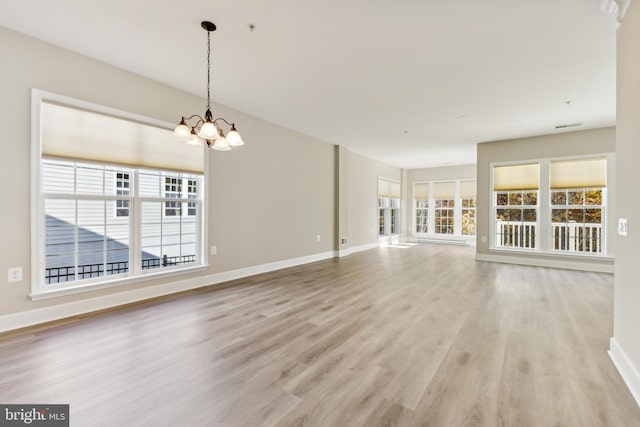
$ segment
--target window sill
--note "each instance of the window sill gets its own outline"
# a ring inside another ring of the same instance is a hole
[[[489,253],[502,254],[524,255],[538,257],[547,257],[560,258],[570,260],[600,260],[604,262],[614,262],[615,258],[614,257],[602,254],[580,253],[568,253],[551,251],[533,250],[510,248],[489,248]]]
[[[33,291],[29,296],[32,301],[36,301],[76,294],[115,287],[157,279],[204,271],[208,269],[208,265],[199,265],[191,267],[159,272],[148,273],[132,277],[125,277],[108,281],[94,282],[87,283],[75,286],[59,287],[52,289]]]

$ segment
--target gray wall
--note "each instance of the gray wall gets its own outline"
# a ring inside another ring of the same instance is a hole
[[[349,218],[348,222],[349,236],[349,248],[374,244],[378,242],[378,222],[377,209],[378,205],[377,192],[377,177],[383,177],[398,181],[402,179],[402,170],[352,152],[348,152],[348,180]]]
[[[211,267],[205,272],[137,283],[130,285],[34,302],[30,300],[30,139],[31,89],[35,88],[174,123],[183,115],[203,112],[206,102],[201,98],[0,27],[0,53],[5,60],[0,68],[0,126],[4,129],[1,142],[0,172],[4,183],[10,185],[0,219],[0,233],[3,243],[0,247],[0,315],[25,311],[106,296],[113,300],[114,294],[165,284],[178,279],[188,279],[236,269],[330,252],[336,248],[336,159],[334,146],[214,103],[215,114],[236,122],[247,145],[231,152],[210,152],[208,243],[217,246],[218,255],[208,257]],[[368,232],[375,228],[376,174],[382,174],[399,180],[399,169],[352,154],[349,165],[349,229],[354,237],[350,241],[367,243],[376,241]],[[24,281],[7,284],[6,268],[23,266]]]
[[[597,154],[614,153],[616,148],[614,127],[509,140],[483,143],[478,144],[477,163],[477,254],[489,254],[491,210],[491,198],[492,192],[490,187],[491,169],[491,163],[533,160],[549,158],[557,158]],[[615,167],[609,167],[607,181],[608,189],[607,193],[608,197],[607,225],[608,229],[607,243],[608,255],[612,257],[615,252],[613,235],[615,231]],[[594,264],[611,264],[611,261],[587,259],[583,259],[579,261]],[[553,259],[545,256],[536,256],[536,260]],[[517,257],[522,258],[528,255],[518,252]],[[487,236],[487,242],[482,242],[482,236]],[[571,262],[570,258],[566,257],[564,261]],[[511,256],[501,252],[500,256]]]
[[[628,218],[628,237],[616,236],[617,249],[615,271],[614,330],[614,339],[622,351],[626,354],[630,373],[635,368],[635,379],[632,373],[625,379],[635,385],[636,398],[640,404],[640,271],[638,265],[640,250],[640,200],[638,188],[640,181],[640,169],[637,164],[640,157],[640,59],[640,3],[636,1],[631,3],[618,34],[617,57],[617,188],[617,217]]]

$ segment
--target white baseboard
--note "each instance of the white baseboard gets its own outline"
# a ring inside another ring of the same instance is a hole
[[[467,240],[463,239],[449,239],[429,238],[419,238],[416,240],[420,243],[446,244],[452,245],[469,246],[470,244]]]
[[[337,256],[340,257],[348,256],[351,252],[348,248],[346,249],[342,249],[338,251]]]
[[[616,339],[613,336],[610,340],[610,349],[608,352],[609,355],[632,395],[640,407],[640,373],[628,357],[626,353],[620,346]]]
[[[0,316],[0,332],[5,332],[39,324],[124,305],[189,290],[200,288],[254,275],[332,258],[338,254],[333,251],[280,261],[204,276],[197,277],[131,290],[126,290],[113,294],[49,306]]]
[[[203,277],[206,283],[210,285],[217,284],[237,279],[282,269],[319,261],[336,257],[338,254],[334,251],[321,253],[312,255],[264,264],[218,273],[206,276]]]
[[[373,243],[369,244],[361,245],[349,248],[349,253],[354,253],[372,249],[381,247],[379,243]]]
[[[502,263],[555,268],[606,273],[614,273],[614,264],[609,264],[592,263],[581,261],[571,261],[560,259],[545,259],[532,257],[509,256],[490,254],[476,254],[476,260]]]

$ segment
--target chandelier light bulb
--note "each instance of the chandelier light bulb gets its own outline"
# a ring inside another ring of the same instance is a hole
[[[224,136],[220,136],[215,142],[213,146],[212,145],[212,149],[219,151],[227,151],[231,150],[231,146],[229,144],[227,140]]]
[[[207,121],[202,126],[199,132],[198,131],[198,136],[204,139],[216,139],[218,136],[218,130],[216,126],[213,122]]]
[[[238,147],[244,145],[244,143],[240,135],[237,131],[234,124],[231,129],[227,134],[226,138],[228,143],[231,147]]]
[[[201,139],[194,133],[190,133],[189,138],[188,136],[187,143],[188,145],[197,146],[201,145]]]
[[[189,128],[188,128],[184,122],[182,122],[175,128],[174,133],[175,135],[182,138],[186,138],[190,136],[191,133]]]

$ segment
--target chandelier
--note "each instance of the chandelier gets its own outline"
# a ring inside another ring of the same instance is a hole
[[[207,107],[204,118],[196,114],[189,117],[183,117],[173,133],[178,136],[186,139],[187,143],[193,145],[200,145],[202,139],[206,142],[208,146],[215,150],[224,151],[228,151],[235,147],[245,145],[234,124],[229,122],[223,118],[218,118],[214,119],[211,110],[210,94],[211,66],[210,58],[211,54],[210,39],[211,32],[216,30],[216,25],[208,21],[203,21],[200,26],[207,31]],[[230,127],[226,137],[220,126],[223,123]]]

